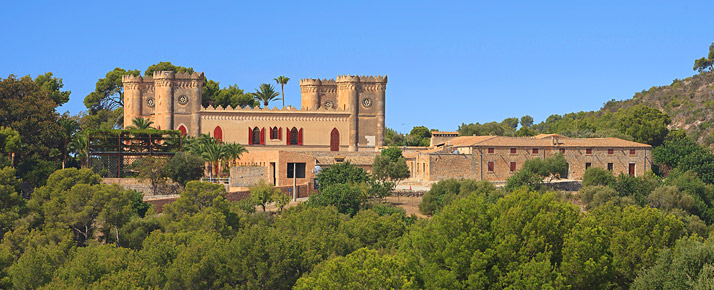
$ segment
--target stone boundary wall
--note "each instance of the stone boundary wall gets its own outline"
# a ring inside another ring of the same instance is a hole
[[[241,166],[237,167],[230,167],[230,187],[244,187],[251,186],[257,184],[261,180],[267,180],[269,175],[268,174],[268,167],[263,166],[259,167],[255,166]]]
[[[168,182],[160,186],[158,190],[161,195],[154,195],[151,184],[149,180],[141,181],[135,178],[103,178],[101,183],[106,184],[116,184],[121,186],[127,190],[135,190],[140,192],[144,194],[145,198],[151,198],[155,196],[165,195],[172,194],[177,194],[180,187],[180,185],[176,183],[172,182]]]
[[[427,173],[426,180],[440,180],[454,178],[479,179],[478,164],[478,160],[473,155],[467,154],[431,154],[429,156],[427,172],[423,172],[422,175]]]
[[[554,190],[573,191],[579,191],[582,187],[582,181],[578,180],[564,180],[562,181],[553,181],[549,184],[547,185],[550,189]]]
[[[154,205],[157,212],[161,213],[165,205],[172,203],[178,199],[178,196],[170,196],[172,197],[160,198],[153,198],[144,201],[150,204]],[[235,202],[247,199],[250,197],[250,192],[247,190],[243,190],[239,191],[226,192],[226,199],[229,201]],[[313,194],[317,193],[317,191],[313,189],[314,187],[311,182],[310,184],[297,185],[298,190],[298,198],[304,198],[308,197]],[[278,189],[284,194],[288,195],[292,198],[291,191],[292,186],[279,186]]]

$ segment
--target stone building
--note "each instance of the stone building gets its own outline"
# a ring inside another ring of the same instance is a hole
[[[197,136],[201,133],[211,135],[226,142],[236,142],[242,144],[250,151],[258,150],[311,151],[373,151],[384,145],[386,76],[357,76],[343,75],[331,80],[309,79],[300,80],[302,107],[298,109],[292,107],[282,108],[205,108],[201,106],[202,97],[203,73],[176,73],[162,70],[150,77],[123,76],[125,105],[124,118],[125,127],[130,125],[135,118],[140,117],[151,119],[157,128],[179,130],[191,136]]]
[[[438,132],[433,134],[441,138],[432,149],[406,154],[407,164],[410,170],[413,181],[429,182],[452,178],[463,178],[493,181],[503,181],[519,170],[525,161],[534,158],[546,158],[561,152],[568,162],[568,174],[561,178],[581,180],[586,169],[592,166],[608,169],[616,175],[621,173],[639,176],[651,168],[652,161],[650,145],[628,141],[616,138],[570,138],[553,134],[543,134],[533,137],[475,136],[444,138]]]
[[[232,187],[241,187],[253,184],[258,180],[263,179],[277,186],[305,185],[314,179],[316,168],[347,160],[364,168],[369,168],[375,155],[384,144],[386,76],[339,76],[335,79],[301,79],[301,108],[243,108],[201,107],[204,73],[178,73],[162,71],[149,76],[124,76],[124,126],[130,126],[136,117],[152,119],[157,129],[175,129],[191,136],[207,134],[225,142],[235,142],[244,146],[249,152],[241,156],[237,163],[245,167],[231,170]]]

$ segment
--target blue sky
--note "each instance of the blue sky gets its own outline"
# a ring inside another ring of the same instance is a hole
[[[286,87],[286,104],[298,106],[300,102],[299,78],[334,78],[337,74],[388,75],[387,98],[387,126],[406,133],[416,124],[443,130],[456,130],[461,123],[497,121],[529,114],[538,122],[550,115],[599,109],[607,100],[631,98],[634,92],[693,75],[692,67],[694,59],[705,56],[714,38],[714,18],[710,17],[714,1],[462,1],[232,1],[222,2],[200,1],[100,1],[64,3],[57,1],[10,1],[0,7],[0,23],[4,40],[0,45],[0,78],[10,74],[35,76],[49,71],[64,80],[65,89],[72,91],[70,101],[59,110],[75,113],[86,109],[81,101],[94,89],[96,81],[115,67],[145,70],[149,65],[162,61],[195,68],[225,86],[232,84],[251,92],[261,84],[283,74],[292,79]]]

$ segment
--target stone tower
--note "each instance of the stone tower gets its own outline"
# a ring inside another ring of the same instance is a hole
[[[378,147],[384,145],[385,118],[385,96],[387,76],[362,76],[342,75],[333,80],[307,79],[300,79],[302,107],[312,111],[318,109],[344,111],[349,113],[348,121],[349,125],[348,140],[348,151],[358,151],[360,147]]]
[[[131,126],[134,119],[138,117],[151,119],[154,123],[154,127],[158,129],[177,130],[186,130],[187,135],[198,136],[200,132],[200,123],[201,117],[200,113],[202,97],[201,92],[204,78],[203,73],[176,73],[169,71],[154,72],[153,77],[123,76],[125,109],[124,116],[124,127]]]

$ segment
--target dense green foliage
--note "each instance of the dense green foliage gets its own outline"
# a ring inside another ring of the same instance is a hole
[[[615,180],[615,178],[611,172],[606,169],[598,167],[591,167],[587,169],[586,168],[583,178],[582,184],[584,187],[601,185],[602,186],[609,186],[613,184]]]
[[[389,148],[383,149],[381,153],[375,157],[372,167],[372,176],[384,184],[388,182],[393,183],[395,187],[400,181],[409,177],[410,173],[405,159],[402,155],[402,150],[394,146]],[[390,188],[390,192],[394,188]]]
[[[14,154],[14,162],[17,172],[23,181],[35,186],[43,185],[48,176],[55,170],[61,167],[61,150],[64,146],[62,135],[57,133],[62,132],[59,122],[60,116],[55,109],[68,100],[70,91],[60,91],[63,86],[62,79],[53,77],[51,73],[39,76],[34,80],[29,76],[18,78],[12,75],[5,79],[0,78],[0,128],[4,128],[0,134],[4,148],[0,148],[3,153]],[[10,165],[6,158],[11,156],[0,157],[0,165]]]
[[[386,128],[385,133],[385,145],[390,146],[430,146],[431,131],[433,131],[436,129],[431,129],[431,130],[424,126],[415,126],[409,133],[405,135],[394,130],[390,128]]]
[[[542,188],[544,182],[550,183],[554,179],[558,179],[562,176],[566,176],[568,169],[568,164],[565,158],[562,154],[558,153],[545,159],[536,158],[530,159],[525,162],[520,170],[508,178],[505,187],[506,191],[512,191],[519,187],[524,186],[532,190],[538,190]]]
[[[714,245],[711,240],[705,242],[695,237],[690,238],[684,238],[677,241],[676,246],[662,251],[657,258],[656,264],[644,271],[634,282],[631,289],[639,290],[650,289],[694,289],[698,290],[709,289],[714,285]]]
[[[5,234],[0,243],[0,284],[5,288],[224,288],[310,289],[319,288],[379,288],[434,289],[493,288],[624,289],[633,283],[656,283],[675,279],[648,279],[686,262],[695,275],[677,279],[694,286],[710,276],[711,261],[688,262],[700,256],[683,254],[685,250],[667,248],[688,246],[697,254],[709,248],[679,238],[693,232],[693,224],[676,209],[697,210],[694,193],[709,201],[709,186],[696,179],[696,175],[674,171],[645,196],[646,205],[618,205],[609,200],[584,213],[555,194],[520,189],[510,192],[497,189],[490,183],[471,180],[448,180],[436,183],[424,198],[423,206],[435,213],[430,220],[406,217],[403,210],[368,200],[370,176],[352,164],[346,164],[325,169],[323,179],[329,189],[313,197],[329,202],[293,206],[281,212],[246,212],[236,203],[228,202],[223,185],[189,181],[176,202],[165,206],[160,216],[150,209],[143,217],[134,192],[99,183],[100,178],[89,170],[65,169],[52,174],[44,187],[38,188],[26,206],[15,190],[18,183],[9,167],[0,172],[0,201],[14,206],[3,207],[0,216]],[[642,188],[649,188],[651,176],[626,181],[618,176],[612,184],[635,194]],[[267,203],[279,193],[269,185],[253,188],[255,199]],[[617,196],[620,191],[598,185]]]
[[[180,152],[173,156],[167,163],[164,168],[165,175],[174,181],[184,186],[185,186],[187,182],[200,179],[204,174],[204,160],[198,156],[190,153]]]
[[[492,199],[496,199],[503,194],[499,191],[489,182],[485,181],[464,180],[448,179],[442,180],[432,185],[431,189],[424,194],[422,201],[419,205],[420,212],[427,215],[432,215],[439,212],[445,206],[455,200],[474,194],[480,194]]]
[[[619,118],[617,125],[618,130],[622,133],[633,137],[635,142],[643,143],[655,146],[661,145],[669,131],[667,127],[671,122],[670,117],[657,109],[643,105],[638,105],[628,110],[626,114]]]

